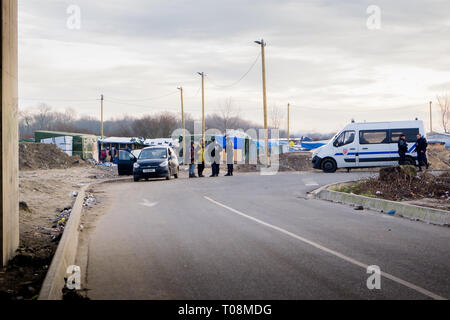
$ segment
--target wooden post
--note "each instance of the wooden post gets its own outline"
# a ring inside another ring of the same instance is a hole
[[[0,75],[1,89],[0,93],[1,99],[1,110],[0,114],[1,122],[0,145],[0,174],[1,178],[0,191],[0,265],[6,265],[9,260],[15,255],[15,252],[19,245],[19,201],[18,154],[18,73],[17,30],[17,0],[1,0],[1,19],[0,23],[1,33],[1,71]]]

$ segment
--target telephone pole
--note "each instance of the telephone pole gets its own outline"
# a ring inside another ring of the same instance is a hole
[[[101,95],[101,100],[100,98],[101,102],[101,131],[100,129],[101,133],[101,139],[103,139],[103,107],[104,97],[102,93]]]
[[[181,102],[181,118],[182,122],[183,138],[183,158],[186,159],[186,144],[185,129],[185,125],[184,110],[183,93],[183,89],[181,86],[177,88],[180,90]]]
[[[204,76],[205,76],[204,72],[198,72],[202,79],[202,138],[204,142],[205,140],[205,102],[204,85]]]
[[[290,132],[290,105],[288,102],[287,109],[287,140],[289,146]]]
[[[266,44],[262,38],[261,41],[254,41],[261,46],[262,68],[263,93],[263,99],[264,115],[264,119],[265,141],[265,149],[266,163],[266,167],[268,166],[269,162],[269,153],[268,134],[267,113],[267,107],[266,86],[266,79],[265,58],[265,48]]]
[[[432,130],[432,101],[430,101],[429,104],[430,121],[430,133],[431,135],[433,131]]]

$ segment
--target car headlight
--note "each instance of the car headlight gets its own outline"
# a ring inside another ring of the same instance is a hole
[[[166,161],[168,160],[164,161],[158,166],[163,167],[168,166],[168,161]]]
[[[134,163],[133,166],[134,168],[138,168],[141,166],[137,163]]]

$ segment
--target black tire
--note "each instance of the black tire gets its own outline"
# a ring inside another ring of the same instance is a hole
[[[133,178],[134,182],[138,182],[139,181],[139,177],[137,176],[133,176]]]
[[[323,171],[327,173],[332,173],[336,171],[337,170],[337,166],[336,162],[332,159],[324,159],[322,162],[321,166]]]

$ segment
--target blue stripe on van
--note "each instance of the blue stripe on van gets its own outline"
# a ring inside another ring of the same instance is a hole
[[[378,151],[376,152],[359,152],[359,155],[376,154],[396,154],[399,152],[397,151]],[[411,153],[415,148],[416,146],[416,142],[407,152],[407,153]],[[347,153],[348,156],[355,155],[357,154],[353,152],[351,153]],[[339,156],[344,155],[343,153],[336,153],[335,156]]]

